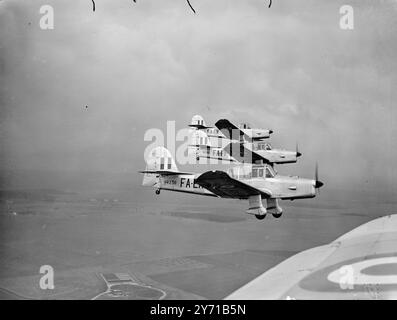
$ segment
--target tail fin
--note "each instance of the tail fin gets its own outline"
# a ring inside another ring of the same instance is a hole
[[[192,119],[191,124],[189,126],[197,129],[201,129],[212,128],[207,126],[202,116],[198,115],[196,115],[192,117]]]
[[[144,186],[159,187],[160,182],[159,180],[159,176],[187,174],[192,174],[187,172],[180,172],[177,167],[175,162],[169,150],[161,146],[160,146],[153,149],[149,154],[146,160],[146,169],[139,172],[144,173],[143,184]]]
[[[178,171],[178,169],[174,160],[169,150],[164,147],[160,146],[155,148],[149,153],[149,154],[146,160],[147,166],[147,170],[154,171]]]

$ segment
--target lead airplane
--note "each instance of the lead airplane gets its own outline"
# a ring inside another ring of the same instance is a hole
[[[250,141],[257,141],[269,138],[273,131],[274,130],[266,129],[252,128],[248,123],[242,123],[238,126],[234,125],[230,121],[226,119],[222,119],[218,120],[215,124],[216,128],[209,126],[207,126],[202,116],[198,115],[194,115],[192,119],[191,124],[188,126],[194,128],[205,131],[209,137],[212,137],[237,141],[241,141],[243,139]]]
[[[265,218],[267,213],[271,213],[275,218],[281,217],[283,211],[278,202],[280,200],[291,200],[308,198],[312,198],[316,196],[316,189],[322,187],[323,183],[318,180],[318,171],[316,166],[315,179],[306,179],[295,176],[282,176],[276,173],[271,166],[264,164],[243,164],[232,167],[228,172],[216,170],[197,174],[179,171],[171,154],[165,147],[156,147],[150,153],[147,158],[147,165],[145,170],[140,172],[144,174],[143,182],[142,184],[156,189],[156,194],[160,194],[160,190],[189,193],[193,194],[223,198],[248,200],[248,208],[245,213],[254,215],[257,219],[261,220]]]
[[[241,123],[238,127],[226,119],[219,119],[214,125],[229,139],[235,139],[234,134],[238,133],[240,142],[242,139],[250,141],[257,141],[265,139],[270,137],[274,130],[267,129],[263,129],[253,128],[247,123]]]

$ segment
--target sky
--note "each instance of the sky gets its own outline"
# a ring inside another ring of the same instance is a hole
[[[278,172],[313,177],[315,162],[319,163],[321,179],[331,188],[364,189],[378,193],[396,194],[397,118],[396,107],[397,87],[397,1],[347,1],[354,8],[354,30],[341,30],[339,9],[346,1],[293,0],[273,1],[270,9],[265,1],[190,0],[197,13],[192,12],[185,1],[125,0],[96,0],[96,9],[93,13],[91,0],[47,0],[43,1],[1,0],[0,5],[0,106],[1,172],[24,170],[120,173],[135,172],[145,167],[143,153],[149,142],[143,140],[145,132],[152,128],[166,129],[166,120],[175,121],[177,129],[185,128],[194,114],[201,114],[209,125],[222,117],[237,123],[245,121],[255,126],[274,130],[271,140],[272,146],[294,150],[297,142],[303,155],[296,164],[280,167]],[[41,6],[47,4],[54,7],[54,30],[42,30],[39,25]],[[139,185],[141,180],[130,182]]]

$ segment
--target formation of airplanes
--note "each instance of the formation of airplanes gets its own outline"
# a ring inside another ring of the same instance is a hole
[[[296,151],[291,151],[272,148],[271,144],[265,141],[273,132],[273,130],[259,129],[252,129],[249,124],[243,123],[237,127],[228,120],[222,119],[215,123],[216,128],[206,126],[202,116],[196,115],[189,126],[196,129],[192,135],[191,152],[196,152],[197,160],[204,158],[243,163],[256,163],[261,161],[271,165],[276,164],[295,163],[301,155],[296,146]]]
[[[155,188],[157,194],[164,190],[223,198],[248,200],[248,207],[245,212],[253,215],[260,220],[264,219],[268,213],[277,218],[281,217],[283,210],[279,204],[279,200],[292,200],[316,197],[317,190],[324,185],[318,178],[318,168],[316,167],[314,179],[301,178],[296,176],[280,176],[274,168],[275,164],[294,163],[301,154],[297,149],[293,151],[274,149],[265,140],[269,138],[273,131],[269,129],[262,129],[252,128],[247,124],[236,126],[226,119],[217,120],[215,127],[207,126],[202,117],[196,114],[189,125],[193,130],[192,141],[189,151],[194,153],[197,160],[202,158],[223,160],[234,165],[227,170],[215,170],[198,173],[183,172],[179,171],[170,152],[165,147],[157,147],[152,150],[146,160],[146,169],[140,172],[144,174],[143,185]]]

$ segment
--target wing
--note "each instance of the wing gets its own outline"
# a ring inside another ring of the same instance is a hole
[[[226,299],[376,299],[397,299],[397,213],[373,220],[351,231],[329,244],[304,251],[288,259],[271,269],[230,295]]]
[[[144,171],[139,171],[139,173],[148,174],[168,175],[190,175],[193,173],[183,172],[176,171],[164,170],[146,170]]]
[[[240,135],[245,135],[243,131],[226,119],[221,119],[216,122],[215,125],[219,130],[221,130],[224,135],[229,139],[234,139],[238,140]],[[234,137],[233,133],[232,135],[233,130],[235,130],[235,136],[238,131],[239,135],[239,136]]]
[[[195,128],[200,130],[213,128],[214,127],[202,125],[200,124],[201,125],[197,124],[190,124],[187,126]]]
[[[264,198],[269,198],[271,195],[265,192],[251,186],[238,180],[232,178],[226,173],[222,171],[209,171],[202,174],[196,179],[196,183],[201,186],[205,188],[218,196],[224,198],[247,199],[251,196],[256,195],[260,195]]]

